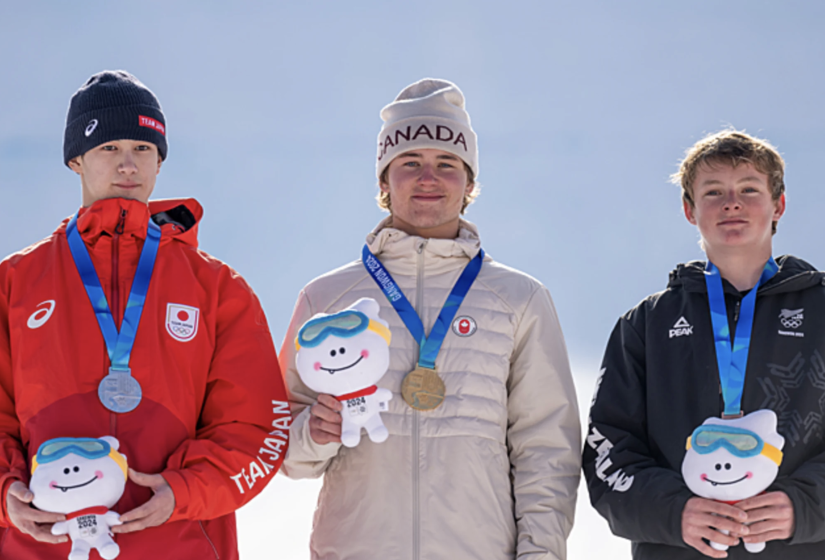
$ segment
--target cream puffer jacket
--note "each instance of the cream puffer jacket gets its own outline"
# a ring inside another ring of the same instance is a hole
[[[403,377],[416,365],[418,348],[402,321],[359,260],[311,281],[300,294],[279,360],[287,381],[294,416],[290,446],[283,470],[290,478],[325,477],[315,515],[311,546],[311,558],[324,560],[565,559],[567,538],[572,526],[580,469],[580,427],[574,386],[562,333],[549,293],[537,280],[485,257],[480,273],[459,309],[456,317],[470,316],[478,329],[464,338],[449,330],[435,365],[446,386],[446,398],[439,408],[423,413],[410,408],[399,395]],[[349,306],[361,297],[371,297],[381,304],[380,316],[389,323],[392,334],[390,369],[377,385],[393,391],[393,397],[382,417],[390,435],[386,442],[375,445],[364,434],[358,447],[350,449],[335,443],[319,445],[311,440],[308,427],[309,407],[318,396],[302,383],[295,368],[295,336],[301,325],[317,312],[333,313]],[[379,258],[416,309],[428,333],[459,274],[481,248],[476,226],[462,220],[458,239],[422,239],[389,227],[387,218],[366,238],[370,249]]]

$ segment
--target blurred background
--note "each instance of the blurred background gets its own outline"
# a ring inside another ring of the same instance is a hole
[[[206,209],[200,229],[200,247],[235,267],[259,293],[279,349],[299,289],[313,277],[357,258],[365,236],[384,215],[375,204],[374,158],[380,111],[404,86],[423,77],[449,78],[462,88],[479,141],[482,194],[466,216],[480,227],[484,248],[496,259],[539,278],[553,293],[570,352],[584,419],[606,339],[618,316],[649,294],[664,289],[672,266],[701,257],[696,230],[683,218],[678,187],[667,181],[685,150],[704,135],[730,125],[770,140],[785,157],[788,208],[775,239],[775,254],[794,253],[822,268],[825,252],[820,236],[823,210],[821,156],[825,151],[825,82],[823,78],[825,3],[745,0],[677,2],[639,1],[479,1],[237,2],[144,0],[138,3],[0,0],[0,254],[7,255],[44,237],[80,205],[79,179],[62,164],[62,137],[69,98],[94,72],[126,68],[157,93],[167,117],[169,152],[155,192],[158,197],[196,197]],[[308,537],[320,481],[291,481],[279,475],[261,496],[238,513],[243,559],[308,559]],[[629,558],[629,543],[611,536],[606,523],[591,509],[583,487],[570,545],[570,558]]]

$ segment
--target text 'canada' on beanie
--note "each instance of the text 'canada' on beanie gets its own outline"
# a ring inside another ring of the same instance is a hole
[[[142,83],[127,71],[102,71],[94,75],[71,97],[64,136],[64,162],[67,166],[70,160],[101,144],[115,140],[132,140],[149,142],[156,145],[161,159],[165,160],[167,154],[166,121],[157,97]]]
[[[468,164],[477,179],[479,173],[478,160],[477,137],[471,126],[469,116],[465,109],[464,95],[455,84],[446,80],[425,78],[408,86],[401,91],[393,102],[383,108],[380,115],[384,123],[378,137],[378,146],[376,166],[376,174],[379,180],[382,172],[396,156],[414,149],[438,149],[452,153]]]

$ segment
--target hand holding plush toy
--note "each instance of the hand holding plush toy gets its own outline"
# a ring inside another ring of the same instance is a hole
[[[688,439],[687,450],[682,467],[683,478],[692,492],[702,497],[733,504],[763,492],[776,478],[783,454],[784,439],[777,431],[777,416],[772,410],[758,410],[741,418],[733,419],[708,418]],[[744,543],[746,550],[753,553],[764,551],[764,543]],[[717,550],[727,550],[727,545],[711,542],[711,546]]]
[[[392,398],[392,392],[375,385],[389,367],[389,348],[391,334],[386,322],[379,318],[379,304],[371,298],[362,298],[345,310],[332,314],[318,314],[304,324],[299,331],[296,341],[296,367],[303,382],[314,391],[333,395],[343,404],[341,442],[348,447],[355,447],[360,442],[362,426],[366,429],[371,440],[377,443],[385,441],[389,434],[378,412],[387,410],[387,404]]]
[[[66,521],[55,523],[51,529],[54,535],[68,534],[73,542],[68,560],[88,560],[91,549],[95,547],[103,560],[112,560],[119,555],[120,550],[108,528],[121,524],[118,513],[109,510],[120,498],[125,488],[127,473],[127,458],[118,452],[119,444],[117,439],[107,436],[100,438],[57,438],[44,442],[33,459],[30,489],[34,495],[33,504],[40,510],[66,514]]]

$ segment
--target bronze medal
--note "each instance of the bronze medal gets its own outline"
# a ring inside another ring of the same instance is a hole
[[[402,383],[401,391],[403,399],[411,407],[417,410],[426,411],[433,410],[440,406],[445,397],[445,386],[443,380],[440,378],[435,369],[431,369],[417,366],[413,371],[406,375]]]

